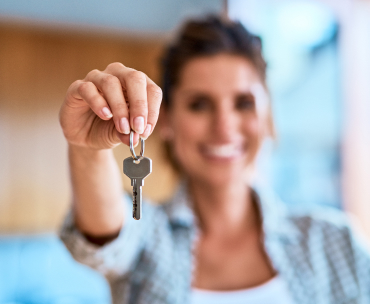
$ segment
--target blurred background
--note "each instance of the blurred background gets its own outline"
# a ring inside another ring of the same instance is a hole
[[[329,205],[342,209],[351,214],[370,241],[370,0],[180,0],[128,0],[124,1],[70,0],[1,0],[0,5],[0,303],[110,303],[107,283],[95,272],[73,261],[59,240],[56,233],[70,205],[66,144],[58,122],[58,111],[68,87],[74,80],[84,78],[88,71],[96,68],[102,70],[111,62],[118,61],[143,72],[160,84],[159,62],[163,48],[186,18],[212,13],[227,15],[232,19],[239,20],[251,31],[261,36],[268,67],[268,80],[271,90],[277,138],[265,145],[259,164],[262,179],[271,185],[287,204],[292,206]],[[144,195],[156,201],[162,201],[170,196],[178,179],[164,158],[157,134],[147,140],[146,154],[153,159],[153,173],[146,179]],[[114,150],[119,166],[129,154],[128,148],[121,146]],[[129,183],[124,175],[124,185],[130,187]]]

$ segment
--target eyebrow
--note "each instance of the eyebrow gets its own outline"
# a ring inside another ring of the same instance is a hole
[[[197,95],[215,95],[211,93],[213,92],[208,91],[198,90],[185,90],[181,92],[181,94],[186,96]],[[249,89],[245,91],[240,91],[236,92],[236,95],[242,95],[242,94],[255,96],[255,93],[251,90]]]

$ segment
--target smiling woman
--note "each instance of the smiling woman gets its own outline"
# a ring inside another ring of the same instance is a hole
[[[111,284],[114,303],[198,303],[202,293],[202,303],[214,303],[214,294],[220,294],[221,303],[230,303],[237,298],[240,303],[311,303],[370,302],[370,255],[355,238],[345,218],[339,211],[325,210],[295,213],[285,209],[271,191],[251,179],[255,160],[264,139],[273,134],[272,120],[265,78],[265,63],[262,57],[260,40],[237,23],[213,16],[204,19],[188,21],[183,28],[178,38],[166,53],[164,63],[164,97],[159,128],[181,173],[182,181],[177,192],[166,204],[159,206],[144,205],[144,219],[135,222],[129,214],[132,204],[128,195],[122,195],[120,175],[111,149],[121,143],[129,144],[127,125],[136,132],[133,141],[150,136],[157,123],[162,95],[160,88],[145,74],[119,63],[110,64],[104,71],[93,70],[82,80],[75,81],[68,90],[60,112],[60,122],[69,145],[69,153],[74,205],[61,233],[62,238],[76,259],[96,269],[105,275]]]

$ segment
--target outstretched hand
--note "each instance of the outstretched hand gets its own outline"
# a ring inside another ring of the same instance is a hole
[[[92,149],[110,149],[121,143],[129,145],[129,136],[131,129],[135,131],[134,144],[136,145],[140,136],[145,139],[151,134],[157,122],[162,98],[162,90],[144,73],[127,67],[120,63],[111,63],[104,71],[94,70],[88,73],[85,79],[73,82],[69,88],[59,114],[61,125],[65,136],[69,144]]]

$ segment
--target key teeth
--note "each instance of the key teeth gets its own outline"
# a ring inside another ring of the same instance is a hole
[[[141,213],[137,214],[138,213],[137,208],[137,190],[134,190],[133,193],[134,194],[133,197],[133,218],[136,220],[140,220],[141,216],[140,218],[140,214]]]

